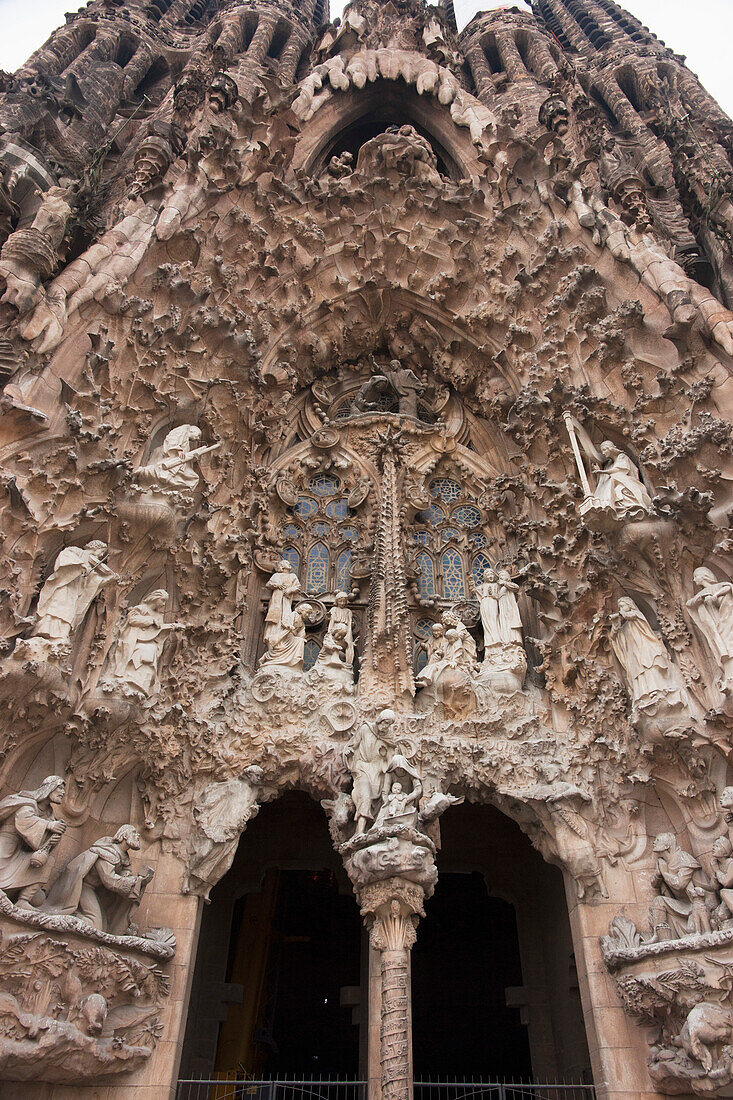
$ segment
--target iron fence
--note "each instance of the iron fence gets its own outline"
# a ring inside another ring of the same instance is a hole
[[[367,1100],[367,1082],[358,1080],[291,1080],[285,1079],[247,1080],[242,1073],[233,1072],[208,1079],[182,1079],[178,1081],[177,1100]],[[452,1081],[416,1080],[414,1084],[415,1100],[595,1100],[595,1090],[592,1085],[547,1083]]]

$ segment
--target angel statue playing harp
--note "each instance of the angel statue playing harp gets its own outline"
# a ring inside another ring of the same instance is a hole
[[[584,428],[570,413],[566,412],[564,416],[585,497],[581,510],[581,514],[593,509],[611,513],[620,521],[638,520],[652,513],[653,507],[651,498],[633,461],[612,442],[605,439],[597,449]],[[596,487],[593,491],[580,449],[593,464],[591,469],[597,476]]]

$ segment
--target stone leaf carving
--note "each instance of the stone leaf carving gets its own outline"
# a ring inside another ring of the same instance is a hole
[[[92,944],[81,935],[68,932],[62,938],[45,930],[22,931],[6,912],[0,955],[0,1073],[5,1081],[78,1082],[134,1069],[150,1057],[163,1030],[161,1010],[170,989],[170,978],[155,963],[136,950]]]

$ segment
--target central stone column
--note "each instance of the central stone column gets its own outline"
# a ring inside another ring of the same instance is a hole
[[[416,927],[420,917],[424,915],[423,904],[425,895],[422,886],[395,877],[362,886],[358,893],[361,911],[369,929],[371,946],[380,953],[381,998],[380,1011],[381,1100],[411,1100],[413,1094],[410,950],[416,939]]]

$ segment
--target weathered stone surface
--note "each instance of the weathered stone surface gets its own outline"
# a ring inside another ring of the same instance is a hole
[[[450,12],[412,0],[355,0],[336,24],[317,0],[137,4],[92,0],[1,86],[0,103],[0,432],[2,436],[0,666],[0,933],[20,961],[17,973],[0,961],[0,1053],[5,1081],[93,1081],[124,1070],[126,1087],[158,1100],[173,1084],[202,900],[231,867],[241,834],[263,805],[295,787],[320,801],[379,954],[382,1096],[410,1097],[409,947],[440,870],[440,815],[462,800],[491,804],[516,821],[545,859],[564,869],[599,1095],[717,1092],[733,1083],[729,923],[733,918],[733,848],[723,820],[730,808],[733,407],[733,125],[676,56],[610,0],[535,0],[533,14],[503,9],[477,15],[459,36]],[[144,928],[170,924],[174,931],[125,936],[134,901]],[[122,849],[130,822],[144,852],[137,870]],[[44,951],[61,962],[32,998]],[[84,961],[91,951],[109,975],[97,990]],[[147,957],[179,969],[163,1012],[169,986]]]

